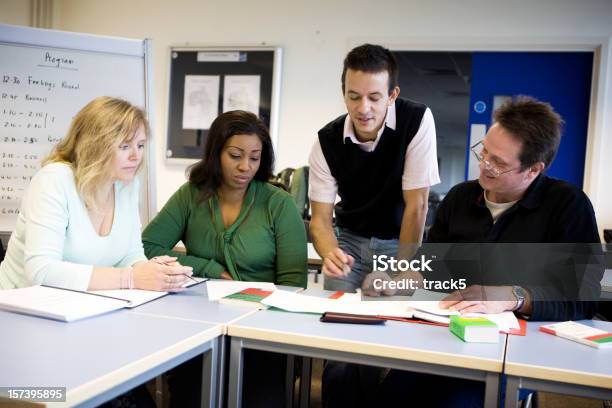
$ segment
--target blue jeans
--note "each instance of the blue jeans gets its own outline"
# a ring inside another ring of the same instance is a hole
[[[337,239],[340,248],[355,259],[355,261],[350,273],[345,277],[332,277],[325,276],[324,281],[324,289],[336,291],[353,292],[360,287],[367,274],[373,271],[373,255],[384,255],[397,257],[398,245],[398,239],[385,240],[376,238],[369,238],[358,235],[346,229],[341,228]]]

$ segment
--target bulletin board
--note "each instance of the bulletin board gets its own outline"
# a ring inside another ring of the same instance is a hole
[[[196,48],[172,47],[170,51],[170,71],[168,101],[168,113],[166,147],[166,157],[169,162],[180,163],[190,163],[201,159],[204,146],[211,123],[220,114],[227,111],[239,109],[255,113],[269,128],[273,144],[276,148],[277,141],[278,101],[280,79],[281,51],[280,47],[254,47],[238,48],[200,47]]]

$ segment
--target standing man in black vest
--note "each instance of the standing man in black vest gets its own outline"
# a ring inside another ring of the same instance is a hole
[[[355,292],[372,270],[373,255],[398,256],[398,245],[401,249],[400,257],[410,257],[422,238],[427,211],[429,187],[439,182],[434,122],[431,111],[423,104],[399,98],[397,61],[389,50],[377,45],[365,44],[351,50],[345,58],[342,76],[342,90],[348,113],[332,121],[320,130],[310,155],[309,197],[311,201],[312,216],[310,230],[315,248],[323,260],[322,270],[325,276],[325,289]],[[334,204],[337,193],[341,200],[335,207],[336,224],[340,233],[336,236],[333,222]]]

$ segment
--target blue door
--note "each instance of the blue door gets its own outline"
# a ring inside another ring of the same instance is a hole
[[[468,137],[468,158],[466,166],[466,178],[474,178],[474,158],[470,157],[469,144],[478,141],[491,124],[494,101],[518,95],[528,95],[551,104],[563,118],[565,123],[560,146],[556,159],[547,172],[548,175],[565,180],[582,188],[583,182],[593,61],[593,53],[589,52],[474,52],[472,58],[472,77]]]

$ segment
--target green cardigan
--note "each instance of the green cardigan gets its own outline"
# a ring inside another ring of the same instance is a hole
[[[161,255],[176,256],[181,264],[194,267],[194,275],[218,278],[225,269],[235,280],[250,281],[267,281],[282,285],[305,287],[307,282],[307,252],[305,228],[292,197],[281,189],[254,179],[248,187],[242,208],[236,221],[226,229],[223,224],[218,198],[214,196],[205,202],[199,202],[199,190],[189,182],[180,187],[144,231],[142,237],[146,255],[150,258]],[[186,255],[172,250],[178,241],[182,241],[186,248]]]

